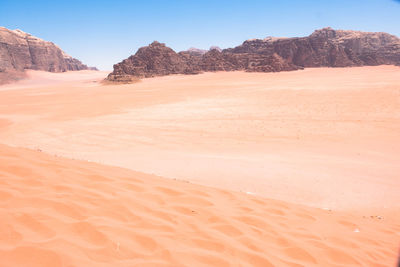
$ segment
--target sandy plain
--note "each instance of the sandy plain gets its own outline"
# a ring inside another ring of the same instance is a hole
[[[86,71],[57,74],[29,71],[30,79],[0,87],[0,143],[7,145],[1,147],[0,186],[2,229],[0,244],[0,261],[6,266],[47,266],[110,266],[254,266],[395,266],[400,236],[400,68],[391,66],[329,69],[309,69],[294,72],[266,73],[222,72],[188,76],[171,76],[148,79],[129,85],[105,85],[100,82],[107,73]]]

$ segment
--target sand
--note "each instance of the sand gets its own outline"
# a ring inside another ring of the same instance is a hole
[[[107,73],[89,71],[54,74],[30,71],[31,79],[0,87],[0,142],[9,146],[1,146],[0,187],[2,230],[0,245],[0,263],[5,266],[79,266],[104,265],[111,266],[260,266],[393,266],[396,260],[400,234],[400,141],[400,68],[391,66],[308,70],[294,72],[268,73],[221,72],[189,76],[179,75],[147,79],[131,85],[105,85],[100,82]],[[24,147],[41,152],[12,147]]]
[[[40,152],[0,145],[0,266],[7,266],[202,266],[394,266],[395,262],[400,231],[400,223],[387,218],[365,217],[341,212],[317,209],[279,201],[167,179],[114,167],[56,157]]]

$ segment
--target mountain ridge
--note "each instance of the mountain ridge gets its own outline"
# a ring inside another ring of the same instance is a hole
[[[119,63],[115,64],[113,72],[107,76],[108,81],[127,82],[134,79],[177,74],[196,74],[211,71],[234,71],[239,70],[253,72],[272,72],[298,70],[309,67],[338,67],[369,66],[389,64],[394,65],[400,65],[400,39],[396,36],[381,32],[366,32],[347,30],[335,30],[329,27],[317,30],[305,37],[267,37],[263,39],[248,39],[238,46],[221,50],[211,49],[204,53],[193,53],[193,48],[186,51],[176,52],[162,43],[155,41],[148,46],[139,48],[138,52]]]
[[[60,72],[80,70],[95,69],[87,66],[80,61],[68,55],[56,45],[54,43],[44,40],[18,29],[14,30],[10,30],[4,27],[0,27],[0,73],[4,76],[12,76],[18,72],[22,72],[27,69],[38,70],[53,72]]]

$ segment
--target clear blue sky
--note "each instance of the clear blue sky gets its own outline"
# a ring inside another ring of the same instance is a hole
[[[240,1],[232,0],[197,0],[157,0],[130,1],[114,0],[110,1],[98,0],[94,1],[86,0],[53,1],[33,0],[0,0],[0,25],[10,29],[20,29],[46,40],[54,42],[70,55],[79,59],[85,63],[103,70],[112,70],[112,65],[133,54],[140,47],[148,44],[155,40],[165,43],[177,51],[185,50],[191,47],[207,49],[214,44],[223,48],[235,46],[250,38],[263,38],[267,36],[284,36],[288,37],[309,35],[313,30],[329,26],[338,29],[350,29],[368,31],[383,31],[400,36],[400,0],[305,0],[301,1],[291,0],[245,0]]]

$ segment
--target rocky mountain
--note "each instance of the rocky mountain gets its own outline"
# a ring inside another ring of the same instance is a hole
[[[303,67],[339,67],[390,64],[400,64],[400,39],[395,36],[385,33],[373,33],[354,31],[334,30],[330,28],[323,29],[314,31],[310,36],[299,38],[274,38],[270,37],[262,40],[257,39],[245,41],[242,45],[228,50],[232,53],[265,54],[277,54],[290,64]]]
[[[198,55],[200,56],[206,53],[208,51],[206,50],[192,47],[187,50],[185,51],[187,52],[194,55]]]
[[[335,30],[331,28],[325,28],[315,31],[307,37],[285,38],[268,37],[264,39],[254,39],[245,41],[242,45],[232,48],[222,50],[213,48],[204,53],[191,49],[177,53],[163,44],[156,41],[146,47],[140,48],[136,54],[115,65],[114,70],[107,79],[111,81],[128,81],[133,77],[138,78],[158,76],[173,74],[194,74],[206,71],[228,71],[241,70],[255,72],[267,72],[286,71],[302,69],[306,67],[345,67],[389,64],[400,65],[400,38],[386,33],[374,33],[355,31]]]
[[[66,54],[57,46],[51,42],[45,41],[20,30],[10,30],[0,26],[0,72],[5,72],[14,73],[27,69],[40,70],[52,72],[60,72],[78,70],[90,69],[78,60]]]
[[[218,46],[211,46],[209,50],[215,50],[213,49],[220,51],[221,53],[222,49]]]
[[[148,46],[140,48],[135,55],[133,55],[127,59],[123,60],[121,63],[114,65],[114,72],[108,76],[108,80],[126,82],[131,81],[132,76],[140,78],[158,76],[181,73],[186,74],[194,74],[200,72],[191,69],[191,65],[196,66],[191,61],[192,56],[194,58],[198,57],[197,54],[192,55],[190,52],[182,52],[185,54],[179,54],[170,48],[165,46],[165,44],[155,41]]]

